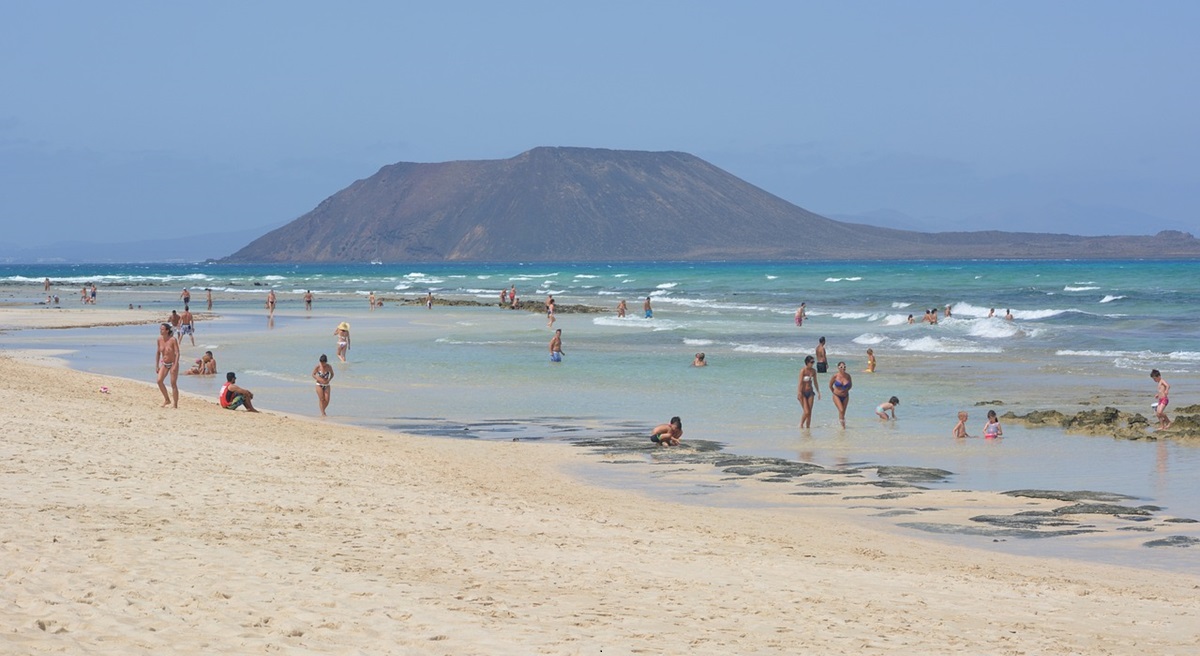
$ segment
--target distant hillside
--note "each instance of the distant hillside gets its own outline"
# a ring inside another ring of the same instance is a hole
[[[500,261],[689,260],[740,259],[872,259],[978,257],[1199,257],[1200,242],[1180,232],[1164,237],[1080,237],[1018,233],[919,233],[834,221],[802,209],[687,153],[542,147],[505,160],[393,164],[327,198],[312,211],[254,241],[225,260],[237,262]]]

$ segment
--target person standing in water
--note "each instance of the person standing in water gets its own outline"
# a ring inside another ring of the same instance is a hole
[[[803,367],[799,375],[797,398],[802,407],[802,418],[799,427],[806,429],[811,427],[811,420],[814,401],[814,395],[818,400],[820,397],[819,382],[817,378],[817,372],[813,366],[814,360],[813,355],[805,356]]]
[[[190,311],[189,306],[185,304],[184,313],[180,317],[180,335],[179,340],[181,341],[183,335],[188,335],[192,346],[195,346],[194,333],[194,317]]]
[[[845,415],[848,405],[850,391],[853,385],[852,378],[847,371],[845,362],[839,362],[837,365],[837,372],[830,378],[829,388],[831,392],[835,406],[838,410],[840,426],[845,429]]]
[[[797,327],[802,327],[803,322],[806,318],[806,302],[802,302],[795,312],[794,322]]]
[[[1168,382],[1161,377],[1161,373],[1156,369],[1152,369],[1150,376],[1157,386],[1156,391],[1156,403],[1154,407],[1155,414],[1159,421],[1158,430],[1164,430],[1170,428],[1173,422],[1169,419],[1165,413],[1169,402],[1169,394],[1170,386]]]
[[[561,362],[564,354],[563,349],[562,351],[561,329],[556,329],[555,333],[549,345],[550,358],[551,362]]]
[[[325,417],[327,408],[330,402],[331,394],[331,383],[334,373],[332,366],[328,364],[327,355],[323,354],[319,358],[319,362],[314,368],[311,375],[315,382],[319,408],[320,412],[320,416]]]
[[[866,352],[867,356],[867,368],[864,372],[870,373],[874,373],[876,366],[876,361],[874,353],[872,348],[867,348]]]
[[[827,373],[827,367],[828,367],[826,351],[826,338],[822,336],[818,339],[818,344],[815,351],[815,356],[816,371],[819,373]]]
[[[347,352],[350,347],[350,325],[346,322],[340,322],[334,332],[337,339],[336,355],[342,363],[346,362],[346,358]]]
[[[651,297],[647,296],[643,304],[644,318],[649,319],[653,319],[653,311],[651,305]]]

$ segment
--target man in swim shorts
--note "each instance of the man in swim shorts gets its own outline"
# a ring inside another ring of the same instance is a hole
[[[244,405],[248,412],[259,412],[252,406],[253,393],[246,389],[235,384],[236,376],[234,372],[227,372],[227,381],[220,391],[218,400],[222,408],[234,410],[238,407]]]
[[[185,303],[185,308],[184,312],[180,317],[180,328],[179,339],[181,340],[183,335],[188,335],[191,341],[191,345],[195,347],[194,332],[194,318],[188,306]]]
[[[815,351],[816,369],[817,373],[827,373],[828,366],[825,343],[826,345],[826,338],[822,335],[818,341],[818,345]]]
[[[561,362],[564,354],[562,350],[561,329],[557,329],[549,345],[550,357],[551,362]]]

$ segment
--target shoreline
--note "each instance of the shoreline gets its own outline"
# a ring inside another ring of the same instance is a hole
[[[326,654],[389,645],[419,653],[631,653],[639,650],[760,653],[799,648],[829,653],[868,653],[1026,650],[1080,652],[1117,649],[1181,655],[1196,650],[1197,576],[985,552],[872,529],[835,508],[811,508],[802,513],[692,506],[582,483],[564,472],[584,462],[584,452],[548,445],[421,438],[284,416],[221,411],[207,401],[182,396],[179,411],[154,408],[151,384],[4,359],[3,391],[13,400],[14,429],[4,442],[6,473],[0,480],[5,525],[2,617],[8,642],[32,650],[63,649],[102,653],[132,653],[297,650]]]
[[[574,436],[533,440],[548,443],[561,442],[588,447],[594,465],[579,470],[582,479],[607,487],[607,476],[623,477],[629,474],[611,472],[611,467],[633,465],[643,477],[630,487],[668,489],[686,496],[687,502],[704,506],[768,507],[807,511],[819,506],[852,512],[871,522],[871,516],[890,518],[882,528],[899,533],[921,531],[941,536],[941,541],[982,537],[998,543],[1050,536],[1090,535],[1068,544],[1062,538],[1042,547],[1004,550],[1170,570],[1175,563],[1167,556],[1140,556],[1130,550],[1148,551],[1144,545],[1160,546],[1162,540],[1177,540],[1172,546],[1200,545],[1200,532],[1187,525],[1193,518],[1175,515],[1125,496],[1100,489],[1081,495],[1073,488],[1035,490],[1041,501],[1018,506],[1002,498],[1002,490],[948,489],[949,472],[887,463],[821,467],[794,460],[741,454],[701,440],[689,439],[685,449],[660,450],[641,439],[628,440],[641,426],[617,426],[615,430],[572,424],[572,417],[555,417],[541,431]],[[0,311],[0,331],[22,328],[73,328],[156,323],[164,318],[160,310],[135,310],[142,318],[121,323],[114,318],[126,316],[128,309],[88,307],[49,313],[42,308]],[[437,428],[435,418],[427,429],[417,422],[389,425],[335,417],[328,422],[403,435],[410,434],[461,440],[470,428],[470,438],[482,438],[488,429],[447,417],[440,422],[455,429]],[[521,421],[522,436],[538,433],[538,419]],[[305,421],[315,417],[276,410],[278,414]],[[208,403],[209,397],[192,393],[192,398]],[[1072,495],[1072,505],[1064,503],[1063,494]],[[128,382],[145,383],[140,378],[127,378]],[[644,468],[640,464],[671,466]],[[92,321],[80,324],[83,314]],[[1199,562],[1190,571],[1200,572]]]

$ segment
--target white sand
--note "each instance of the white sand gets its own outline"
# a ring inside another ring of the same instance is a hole
[[[151,383],[113,379],[0,356],[4,430],[0,454],[0,654],[57,653],[666,654],[891,653],[918,654],[1194,654],[1200,652],[1200,577],[983,552],[871,529],[846,508],[741,510],[680,505],[630,492],[589,487],[563,474],[590,456],[580,450],[552,444],[478,442],[402,436],[274,414],[221,411],[211,400],[183,397],[178,410],[158,408],[162,398]]]

